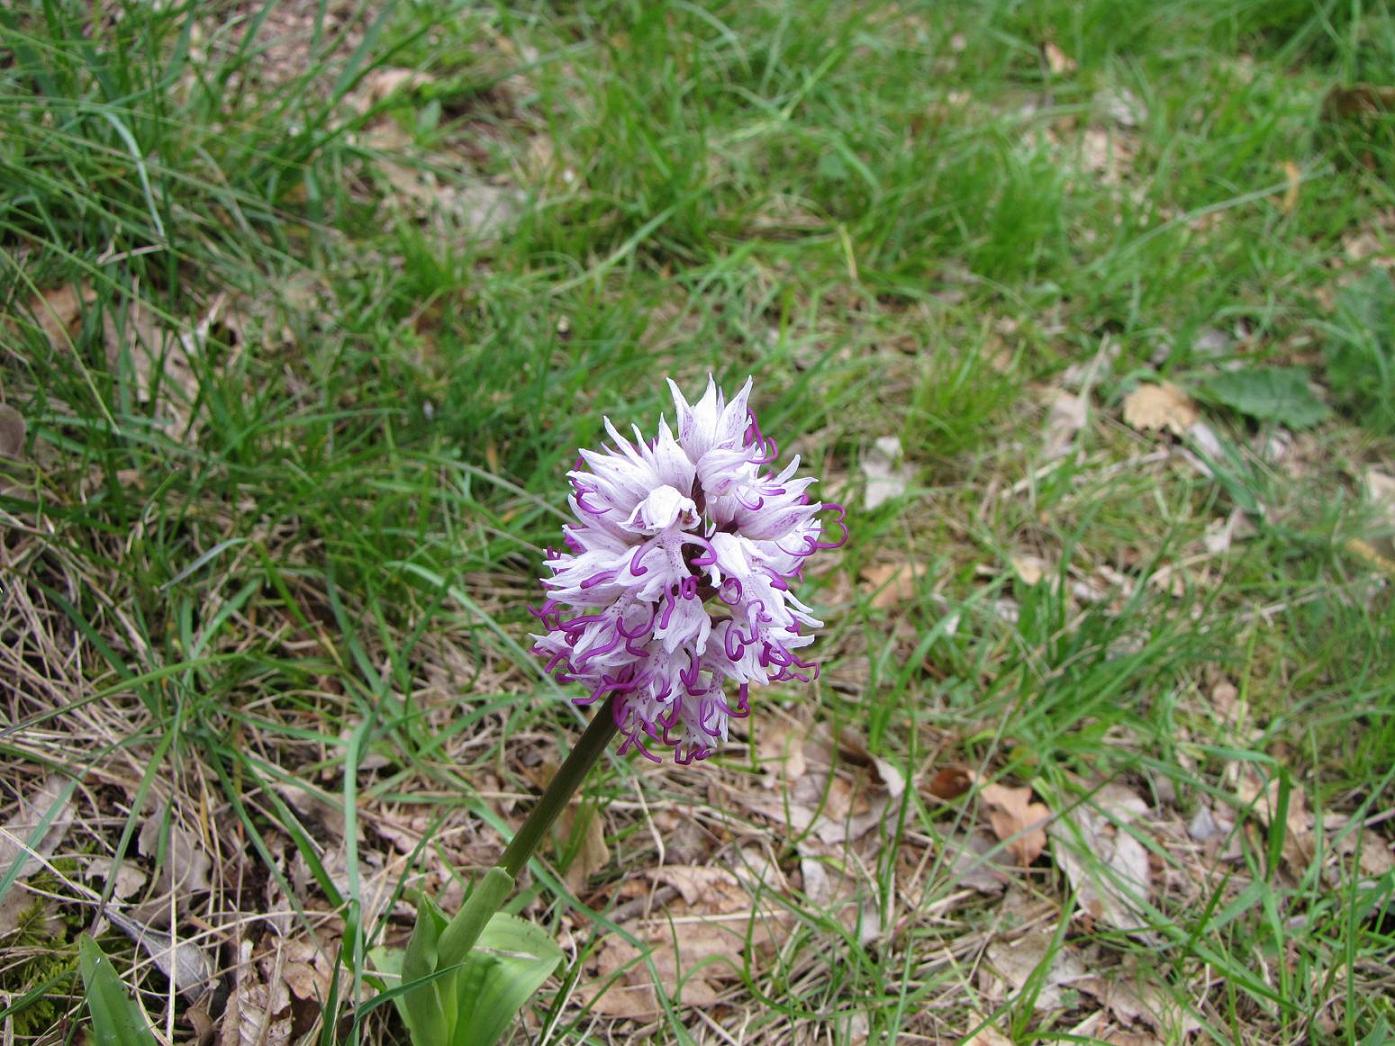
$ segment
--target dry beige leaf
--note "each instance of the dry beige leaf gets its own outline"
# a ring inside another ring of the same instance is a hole
[[[333,979],[333,962],[326,952],[305,938],[296,938],[285,942],[282,978],[293,996],[301,1000],[322,1004],[328,999]]]
[[[1364,474],[1364,484],[1368,498],[1384,518],[1379,523],[1382,529],[1395,528],[1395,477],[1379,470],[1371,469]],[[1395,533],[1386,533],[1377,536],[1373,535],[1369,543],[1379,556],[1388,561],[1395,557]]]
[[[1284,823],[1283,858],[1295,874],[1301,874],[1311,863],[1317,851],[1313,830],[1313,818],[1307,807],[1306,797],[1300,786],[1295,783],[1289,791]],[[1281,787],[1280,778],[1264,781],[1253,766],[1244,768],[1236,785],[1236,796],[1241,813],[1250,812],[1266,825],[1271,825],[1278,812]]]
[[[776,719],[764,721],[757,735],[757,760],[765,774],[763,781],[766,788],[792,785],[804,775],[807,765],[804,749],[807,730],[802,724]]]
[[[196,1002],[206,994],[213,980],[214,966],[205,951],[193,942],[152,928],[112,907],[108,907],[103,914],[109,921],[133,940],[151,959],[157,968],[171,981],[178,992],[191,1002]]]
[[[1041,582],[1051,568],[1049,564],[1041,557],[1028,554],[1012,556],[1010,560],[1013,570],[1026,585],[1033,586]]]
[[[984,831],[976,830],[970,834],[951,834],[945,837],[943,844],[943,855],[949,863],[953,882],[986,895],[1001,894],[1011,881],[1010,868],[998,862],[998,843]]]
[[[1080,142],[1080,158],[1084,169],[1098,176],[1104,185],[1118,185],[1131,167],[1136,153],[1136,145],[1131,137],[1099,127],[1089,127],[1083,131]]]
[[[974,1015],[970,1027],[980,1029],[965,1039],[960,1046],[1014,1046],[1013,1040],[1003,1034],[992,1024],[985,1023],[985,1019],[978,1015]]]
[[[663,865],[647,869],[644,874],[656,882],[673,886],[687,905],[710,911],[734,911],[749,903],[749,898],[737,877],[728,869],[716,866],[674,865]]]
[[[889,609],[911,602],[916,595],[916,581],[926,575],[925,564],[912,562],[880,564],[867,567],[860,574],[865,589],[872,592],[870,604],[874,608]]]
[[[21,880],[40,870],[44,859],[51,855],[68,832],[73,820],[71,809],[72,786],[65,776],[53,774],[43,778],[34,792],[22,798],[17,812],[0,829],[0,878],[10,875],[13,880]],[[35,838],[35,834],[43,823],[48,823],[41,835]]]
[[[115,874],[115,881],[110,895],[120,902],[129,899],[141,890],[148,881],[147,874],[130,861],[117,862],[104,856],[93,856],[86,860],[83,873],[83,878],[100,882],[104,886]]]
[[[423,71],[396,67],[384,67],[375,69],[365,76],[355,90],[346,96],[345,101],[358,112],[366,112],[395,93],[402,91],[410,91],[433,83],[435,79]]]
[[[1126,423],[1142,432],[1166,429],[1179,437],[1183,436],[1199,417],[1196,406],[1185,392],[1171,383],[1163,382],[1156,385],[1147,384],[1139,386],[1127,395],[1123,402],[1123,416]]]
[[[233,988],[229,996],[221,1023],[219,1046],[288,1046],[292,1037],[292,1014],[290,995],[283,978],[273,975],[269,980],[263,978],[262,963],[253,962],[253,941],[244,938],[240,941]]]
[[[25,420],[18,410],[7,404],[0,404],[0,457],[19,458],[23,451],[27,431]]]
[[[1350,819],[1346,815],[1330,813],[1323,818],[1324,834],[1339,854],[1349,857],[1360,851],[1358,870],[1362,876],[1379,877],[1395,869],[1395,854],[1392,850],[1392,844],[1372,829],[1363,828],[1352,829]]]
[[[1132,791],[1120,785],[1105,785],[1086,801],[1062,813],[1050,826],[1054,858],[1070,880],[1080,908],[1093,919],[1115,929],[1132,930],[1144,925],[1143,913],[1151,888],[1151,872],[1147,850],[1127,828],[1149,813],[1147,804]]]
[[[1047,391],[1046,396],[1049,408],[1044,444],[1045,458],[1052,460],[1065,454],[1073,444],[1075,435],[1085,426],[1088,416],[1088,395],[1075,395],[1059,389]]]
[[[84,283],[65,286],[43,292],[30,303],[30,310],[54,351],[70,348],[72,336],[75,332],[85,307],[96,299],[96,292],[88,285]]]
[[[1023,867],[1030,865],[1043,851],[1047,840],[1045,828],[1051,817],[1050,812],[1044,804],[1033,802],[1031,787],[1014,788],[997,784],[987,784],[979,793],[980,802],[998,839],[1006,844],[1007,851]]]
[[[1052,951],[1055,942],[1053,930],[1042,928],[1010,940],[1000,939],[987,946],[986,955],[993,969],[1014,992],[1020,992],[1043,964],[1048,964],[1045,976],[1039,980],[1039,988],[1033,1004],[1038,1012],[1059,1009],[1065,1000],[1065,991],[1089,975],[1084,962],[1063,943]]]
[[[597,952],[595,977],[577,990],[580,997],[589,1002],[593,1010],[604,1015],[644,1021],[656,1018],[663,1012],[644,955],[648,956],[664,992],[684,1006],[710,1006],[716,1002],[723,987],[740,980],[743,957],[749,949],[767,953],[786,935],[793,920],[785,913],[738,911],[707,917],[687,912],[687,905],[674,904],[665,917],[627,927],[642,947],[637,947],[619,934],[607,936]]]
[[[187,432],[200,394],[200,380],[194,368],[194,362],[206,343],[211,326],[216,322],[224,299],[220,297],[193,328],[175,329],[138,299],[133,298],[128,308],[120,313],[106,312],[102,319],[108,361],[114,368],[129,358],[137,399],[141,404],[153,404],[155,416],[166,424],[171,434],[181,436]]]
[[[845,727],[838,732],[837,740],[839,751],[856,763],[872,767],[881,783],[891,798],[898,798],[904,793],[906,785],[904,773],[894,764],[871,751],[865,738],[853,728]]]
[[[1291,160],[1286,160],[1282,166],[1286,182],[1286,188],[1280,206],[1282,213],[1286,215],[1292,215],[1297,207],[1299,201],[1302,181],[1301,171],[1297,163]]]
[[[914,473],[912,469],[903,463],[903,452],[901,443],[898,436],[886,436],[875,439],[873,448],[865,455],[860,467],[866,479],[864,500],[866,509],[874,509],[889,500],[904,495]]]
[[[160,861],[159,893],[164,894],[173,889],[182,899],[190,892],[208,890],[210,886],[208,875],[213,865],[207,846],[171,818],[165,831],[167,808],[158,808],[144,821],[138,837],[138,844],[141,854]]]
[[[574,801],[563,812],[558,822],[557,835],[560,851],[572,855],[563,880],[574,894],[580,892],[594,874],[608,865],[611,855],[606,842],[604,820],[599,809],[593,806],[583,807]],[[576,839],[577,821],[581,821],[580,838]]]
[[[1200,1029],[1199,1020],[1184,1011],[1160,989],[1139,976],[1136,970],[1124,969],[1115,970],[1113,976],[1095,975],[1073,982],[1072,986],[1092,996],[1121,1022],[1127,1025],[1146,1025],[1154,1032],[1168,1033],[1168,1041],[1185,1041],[1191,1033]],[[1129,1041],[1158,1042],[1151,1034],[1134,1032]]]
[[[1146,120],[1148,115],[1147,107],[1132,91],[1125,87],[1119,87],[1098,92],[1094,100],[1102,114],[1118,126],[1124,128],[1135,128]]]
[[[1395,520],[1395,477],[1376,469],[1368,469],[1364,475],[1364,482],[1369,499],[1373,502],[1384,507],[1390,515],[1393,523]]]
[[[1062,75],[1075,72],[1078,67],[1076,61],[1069,56],[1053,41],[1048,40],[1042,46],[1043,55],[1049,70],[1054,75]]]

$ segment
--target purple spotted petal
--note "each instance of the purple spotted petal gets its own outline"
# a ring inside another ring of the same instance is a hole
[[[843,545],[847,535],[841,506],[810,500],[811,477],[797,478],[798,457],[776,472],[777,446],[760,428],[749,405],[750,381],[729,401],[711,378],[701,399],[690,405],[671,381],[676,416],[673,429],[661,418],[655,439],[627,438],[605,421],[611,444],[598,451],[583,450],[572,473],[569,503],[577,521],[564,527],[565,551],[550,551],[545,561],[547,600],[535,613],[546,632],[535,637],[535,650],[558,679],[584,688],[578,703],[589,704],[613,694],[623,751],[633,747],[655,762],[667,747],[681,764],[705,758],[727,739],[730,718],[747,715],[750,685],[815,678],[818,666],[801,655],[821,624],[793,593],[809,555]]]

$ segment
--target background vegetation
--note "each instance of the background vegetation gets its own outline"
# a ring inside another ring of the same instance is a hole
[[[469,875],[491,862],[582,721],[526,651],[543,547],[557,542],[574,451],[601,438],[601,416],[653,428],[672,374],[687,390],[755,375],[762,426],[849,506],[852,539],[803,592],[827,618],[818,683],[763,691],[744,734],[707,767],[610,762],[518,900],[573,956],[518,1027],[519,1041],[765,1042],[1384,1041],[1392,1032],[1395,631],[1395,287],[1395,17],[1365,0],[981,0],[971,3],[194,3],[48,0],[0,9],[0,806],[0,1022],[16,1042],[76,1040],[84,1021],[75,940],[93,929],[167,1041],[403,1041],[366,954],[403,938],[422,889],[453,908]]]

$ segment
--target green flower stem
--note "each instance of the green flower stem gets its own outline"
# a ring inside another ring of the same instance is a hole
[[[614,714],[615,696],[613,692],[595,716],[552,780],[525,822],[506,849],[498,866],[510,876],[516,878],[552,825],[617,732]]]
[[[441,933],[437,949],[436,968],[441,969],[463,962],[494,914],[498,911],[512,890],[515,880],[541,841],[617,732],[614,716],[615,697],[613,693],[592,720],[505,851],[500,861],[475,887],[460,910]]]

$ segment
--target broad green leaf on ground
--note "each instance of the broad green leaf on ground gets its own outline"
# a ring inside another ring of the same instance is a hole
[[[458,1010],[454,1041],[459,1046],[494,1043],[505,1033],[519,1010],[547,979],[565,956],[543,929],[507,913],[497,913],[485,928],[459,976],[457,1002]]]
[[[155,1042],[137,1002],[130,995],[108,958],[91,936],[83,935],[79,940],[79,967],[92,1020],[93,1038],[99,1046],[152,1046]]]
[[[1274,421],[1294,429],[1308,428],[1325,419],[1330,412],[1308,385],[1307,372],[1301,368],[1287,367],[1256,367],[1220,373],[1208,379],[1202,386],[1202,393],[1210,399],[1259,421]]]
[[[1325,353],[1326,377],[1336,403],[1349,412],[1365,427],[1384,434],[1395,432],[1395,325],[1395,287],[1388,273],[1373,269],[1361,280],[1346,289],[1340,298],[1337,318],[1330,328]]]
[[[415,979],[430,978],[431,993],[412,992],[396,995],[393,1001],[418,1046],[453,1043],[459,1046],[484,1046],[500,1039],[518,1012],[562,960],[564,954],[542,929],[507,913],[494,914],[457,972],[437,976],[435,949],[447,920],[429,900],[420,911],[418,929],[406,954],[396,949],[375,949],[371,955],[374,966],[383,973],[400,974],[404,985]]]

